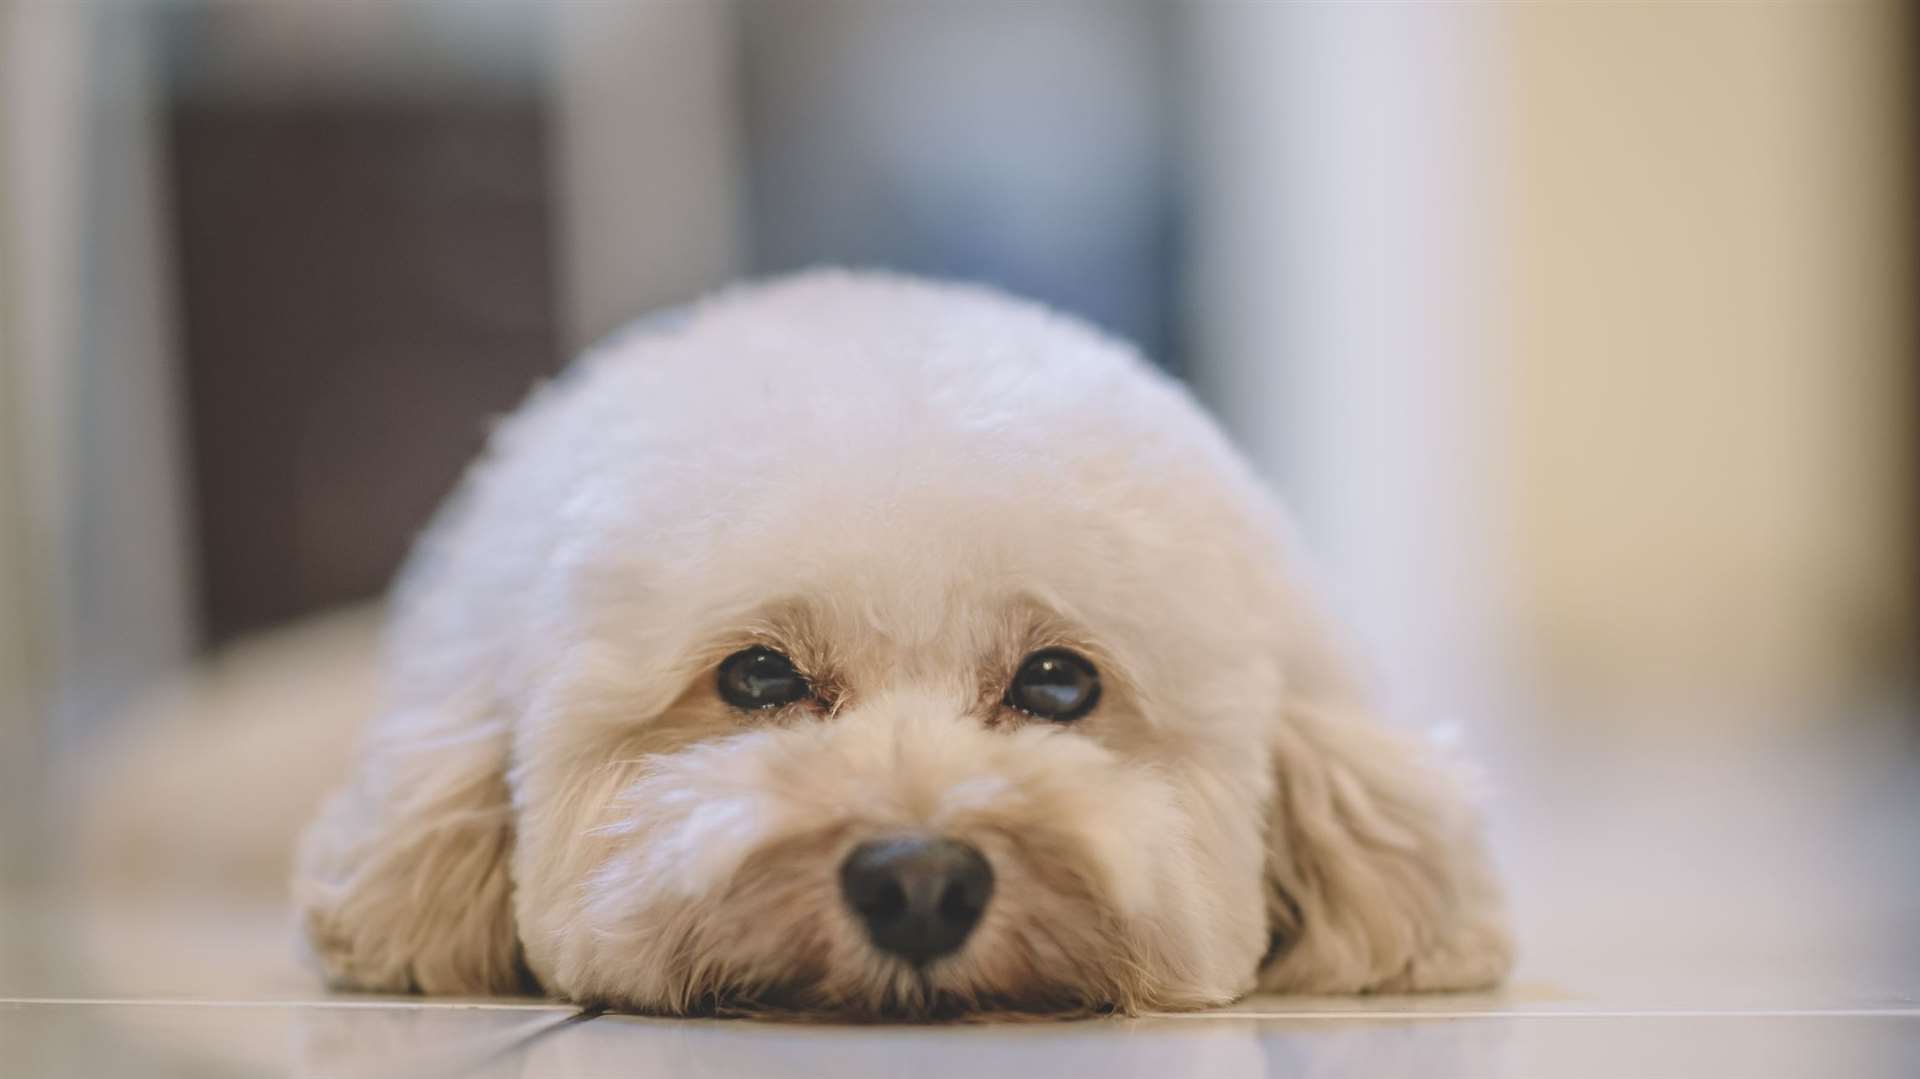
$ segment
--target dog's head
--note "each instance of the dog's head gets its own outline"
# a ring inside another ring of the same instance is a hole
[[[522,410],[426,542],[398,599],[389,708],[370,730],[355,778],[308,834],[296,884],[315,951],[338,982],[476,993],[532,981],[577,1000],[652,1011],[785,1009],[867,1015],[1188,1007],[1228,1000],[1255,987],[1325,991],[1472,986],[1498,979],[1509,952],[1475,824],[1453,782],[1412,743],[1375,725],[1350,690],[1294,577],[1281,516],[1199,410],[1123,348],[1077,323],[984,291],[820,273],[710,301],[676,329],[615,344]]]

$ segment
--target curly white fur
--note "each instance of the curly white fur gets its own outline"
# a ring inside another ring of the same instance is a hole
[[[294,885],[311,949],[336,985],[471,994],[532,986],[576,1000],[647,1011],[780,1008],[872,1015],[1203,1007],[1258,988],[1311,992],[1468,988],[1497,982],[1511,961],[1503,913],[1470,806],[1421,745],[1378,726],[1347,682],[1295,573],[1285,519],[1199,408],[1123,346],[1070,319],[988,291],[879,275],[821,272],[719,295],[673,329],[615,340],[511,417],[418,551],[397,595],[383,708],[365,735],[353,775],[304,837]],[[837,893],[835,868],[855,843],[902,830],[943,833],[972,843],[991,861],[998,887],[963,950],[918,971],[873,948]],[[1067,644],[1096,659],[1106,686],[1098,709],[1069,727],[1019,720],[997,704],[1020,655]],[[778,647],[831,694],[831,708],[750,719],[719,701],[712,672],[722,656],[756,642]]]

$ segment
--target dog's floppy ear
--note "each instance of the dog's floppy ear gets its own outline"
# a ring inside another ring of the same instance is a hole
[[[1285,647],[1286,702],[1270,735],[1276,787],[1269,825],[1266,878],[1272,946],[1258,977],[1262,990],[1306,993],[1387,992],[1479,988],[1499,982],[1512,964],[1504,904],[1482,840],[1479,820],[1459,777],[1442,765],[1430,745],[1378,723],[1315,614],[1296,608]]]
[[[308,944],[333,986],[368,990],[446,994],[489,994],[528,988],[512,914],[510,864],[514,836],[506,778],[507,736],[503,723],[454,709],[443,712],[399,710],[378,717],[363,742],[348,785],[331,798],[301,839],[292,891]]]

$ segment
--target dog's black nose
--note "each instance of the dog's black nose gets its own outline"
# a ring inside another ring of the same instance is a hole
[[[841,867],[842,891],[850,907],[861,918],[874,945],[917,965],[954,952],[965,942],[983,914],[993,891],[993,872],[987,860],[973,846],[947,838],[904,836],[870,841],[855,848]]]

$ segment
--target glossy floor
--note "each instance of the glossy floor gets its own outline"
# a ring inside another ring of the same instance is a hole
[[[909,1071],[919,1079],[1035,1074],[1124,1077],[1405,1076],[1426,1079],[1455,1076],[1913,1076],[1920,1061],[1920,1016],[1895,1014],[1512,1013],[1472,1003],[1445,1017],[1351,1011],[1310,1014],[1287,1010],[1280,1002],[1259,1002],[1231,1014],[1001,1027],[833,1028],[721,1022],[677,1022],[610,1015],[582,1021],[565,1009],[531,1007],[147,1004],[0,1005],[0,1041],[9,1075],[612,1076],[894,1076]]]
[[[0,1075],[812,1076],[1045,1074],[1123,1076],[1820,1076],[1920,1076],[1920,783],[1909,723],[1862,734],[1730,751],[1718,740],[1648,750],[1569,745],[1490,753],[1497,843],[1512,880],[1524,959],[1512,983],[1496,994],[1362,999],[1254,999],[1218,1013],[1003,1026],[860,1027],[576,1016],[572,1009],[535,1001],[436,1002],[326,996],[293,960],[283,914],[186,895],[112,898],[91,904],[16,901],[0,923]]]

